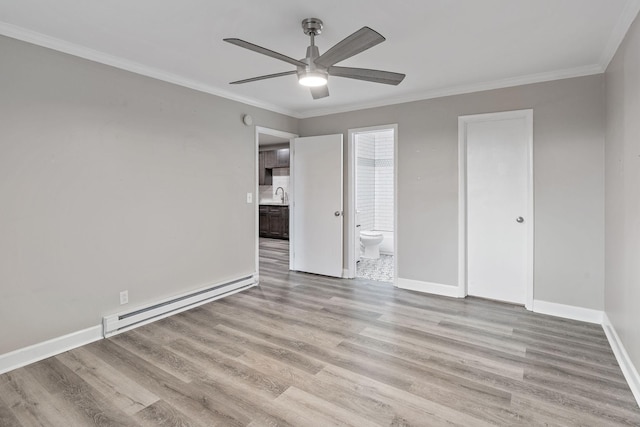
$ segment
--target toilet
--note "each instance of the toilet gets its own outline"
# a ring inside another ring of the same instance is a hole
[[[379,259],[380,257],[379,247],[384,237],[382,232],[372,231],[361,231],[360,236],[361,248],[363,249],[361,257],[369,259]]]

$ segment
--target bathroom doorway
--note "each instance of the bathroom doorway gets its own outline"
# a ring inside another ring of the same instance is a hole
[[[348,277],[359,278],[388,282],[395,284],[397,275],[397,241],[396,237],[397,209],[396,185],[397,157],[397,125],[393,124],[349,130],[348,160],[349,164],[349,190],[347,231]]]

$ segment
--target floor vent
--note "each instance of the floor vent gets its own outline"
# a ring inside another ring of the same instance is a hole
[[[257,281],[254,276],[247,276],[238,279],[218,284],[165,300],[143,307],[139,307],[134,310],[118,314],[107,316],[103,318],[103,334],[105,338],[109,337],[128,330],[135,328],[206,303],[241,291],[257,285]]]

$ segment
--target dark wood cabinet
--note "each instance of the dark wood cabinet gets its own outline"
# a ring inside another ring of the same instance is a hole
[[[273,168],[290,168],[290,150],[287,148],[283,149],[265,151],[261,151],[258,153],[259,161],[259,185],[272,185],[273,181]]]
[[[289,239],[289,206],[285,206],[280,209],[282,209],[281,213],[282,217],[283,231],[282,235],[284,239]]]
[[[269,228],[270,237],[275,238],[283,238],[283,225],[281,208],[276,206],[269,206],[268,218]]]
[[[266,151],[261,151],[263,152],[259,152],[259,165],[258,169],[259,173],[259,185],[272,185],[272,170],[266,168],[265,164],[266,164]]]
[[[259,209],[259,235],[262,237],[268,237],[269,231],[268,210],[268,206],[260,206]]]
[[[270,169],[277,167],[277,154],[276,150],[272,150],[270,151],[263,151],[265,158],[264,162],[265,168]]]
[[[290,150],[288,149],[280,149],[276,151],[276,167],[281,168],[288,168],[290,165]]]
[[[259,235],[262,237],[276,238],[283,239],[288,239],[289,235],[289,210],[288,206],[280,206],[264,205],[259,207]]]

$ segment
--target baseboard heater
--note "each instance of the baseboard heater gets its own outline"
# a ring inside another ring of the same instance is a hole
[[[109,337],[134,328],[204,304],[255,286],[257,281],[254,275],[220,283],[185,294],[142,307],[126,312],[103,317],[103,334],[105,338]]]

